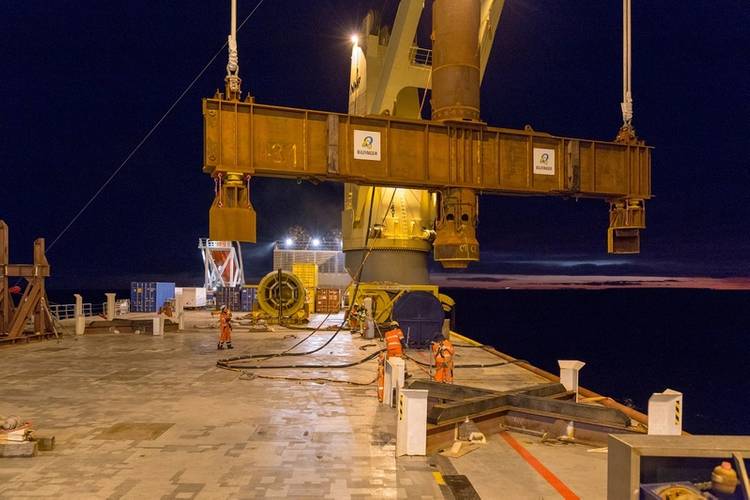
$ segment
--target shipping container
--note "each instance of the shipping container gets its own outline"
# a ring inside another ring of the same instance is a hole
[[[241,301],[242,311],[249,312],[253,310],[254,303],[256,298],[257,291],[257,287],[247,287],[247,286],[242,289]]]
[[[231,311],[246,312],[252,311],[257,289],[253,287],[219,287],[214,293],[215,303],[217,308],[226,305]]]
[[[183,307],[188,308],[199,308],[207,306],[207,296],[205,287],[175,287],[175,295],[182,295]]]
[[[307,289],[313,290],[318,287],[318,265],[314,263],[294,263],[292,266],[292,273],[298,277],[305,287]]]
[[[161,282],[131,282],[131,293],[130,312],[156,312],[168,301],[175,298],[175,283]]]
[[[341,309],[341,289],[325,288],[318,288],[315,295],[315,312],[324,314],[331,313],[338,313]]]
[[[316,313],[316,289],[306,288],[306,301],[307,309],[309,313]]]

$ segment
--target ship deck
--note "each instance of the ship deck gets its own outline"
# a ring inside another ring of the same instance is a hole
[[[450,479],[463,475],[482,498],[601,498],[606,497],[606,453],[592,453],[582,444],[548,445],[535,436],[513,433],[489,435],[487,444],[460,458],[437,456],[395,458],[396,410],[378,404],[375,386],[376,360],[342,370],[303,368],[230,371],[215,367],[216,360],[227,356],[279,352],[300,341],[307,332],[275,327],[273,332],[249,332],[241,325],[234,329],[234,351],[218,351],[211,317],[205,312],[189,312],[185,331],[158,336],[124,333],[103,333],[0,348],[0,375],[4,381],[0,401],[0,415],[17,415],[33,421],[37,434],[56,436],[56,448],[31,458],[0,458],[0,498],[35,497],[74,498],[250,498],[273,497],[300,498],[471,498],[459,492]],[[548,381],[518,365],[458,370],[455,383],[504,391]],[[382,346],[343,330],[330,344],[314,355],[292,358],[296,365],[358,361]],[[458,346],[456,363],[491,363],[498,359],[486,351]],[[320,331],[295,350],[306,351],[322,345],[334,332]],[[408,361],[408,371],[416,378],[425,376],[418,365]],[[289,364],[290,358],[274,358],[263,361],[266,366]],[[413,357],[427,359],[426,352],[413,352]]]

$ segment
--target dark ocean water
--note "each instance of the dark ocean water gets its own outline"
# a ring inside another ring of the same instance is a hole
[[[667,388],[684,392],[684,426],[687,431],[700,434],[750,434],[750,359],[748,347],[750,336],[750,292],[679,289],[639,289],[600,290],[508,290],[442,289],[457,302],[456,319],[459,332],[554,373],[558,373],[557,359],[579,359],[587,363],[581,372],[581,385],[630,404],[645,412],[649,395]],[[73,303],[72,290],[49,290],[50,301],[61,303]],[[104,290],[83,291],[84,302],[104,302]],[[129,290],[113,290],[121,297],[129,297]]]
[[[524,359],[553,373],[559,373],[557,359],[578,359],[587,363],[580,373],[582,386],[622,401],[628,401],[645,413],[649,396],[668,387],[684,393],[684,429],[699,434],[750,434],[750,360],[748,353],[750,326],[750,292],[677,289],[550,290],[541,291],[513,290],[447,289],[443,291],[457,301],[457,331],[515,357]]]

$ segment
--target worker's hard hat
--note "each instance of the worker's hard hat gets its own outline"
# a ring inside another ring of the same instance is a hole
[[[394,327],[398,327],[400,326],[398,321],[391,321],[389,324],[389,326]]]
[[[225,305],[221,305],[221,309],[220,307],[221,310],[226,310],[227,308],[227,306]]]

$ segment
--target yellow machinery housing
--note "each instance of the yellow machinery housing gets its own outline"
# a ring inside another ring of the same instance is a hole
[[[449,296],[439,293],[438,287],[434,285],[409,285],[393,283],[360,283],[359,286],[355,284],[350,285],[347,290],[347,296],[348,304],[355,304],[360,307],[363,307],[364,299],[368,297],[372,299],[373,307],[373,318],[376,323],[381,324],[390,321],[393,307],[396,303],[405,293],[419,291],[427,292],[438,298],[443,306],[444,311],[449,312],[453,310],[455,303]],[[353,296],[356,290],[356,297]]]
[[[292,274],[298,277],[304,286],[306,291],[306,307],[310,313],[315,313],[316,295],[316,291],[318,287],[318,265],[315,263],[292,263]]]

